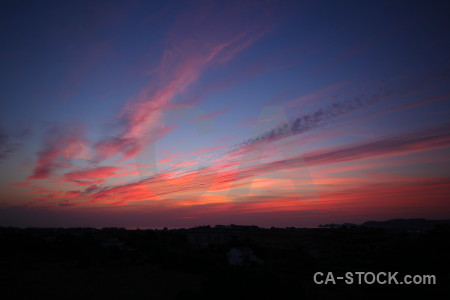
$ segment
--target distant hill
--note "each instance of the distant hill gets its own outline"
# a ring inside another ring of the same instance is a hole
[[[440,226],[450,227],[450,220],[429,220],[421,218],[419,219],[394,219],[386,221],[368,221],[360,225],[355,224],[351,223],[335,224],[322,224],[318,227],[325,228],[353,228],[357,227],[374,228],[392,229],[407,230],[430,230]]]
[[[450,220],[438,220],[416,219],[392,219],[394,220],[382,221],[369,221],[362,224],[361,226],[371,228],[399,229],[407,229],[424,230],[428,230],[436,228],[438,226],[450,226]]]
[[[348,223],[338,224],[332,223],[330,224],[320,224],[319,227],[330,228],[350,228],[359,227],[361,226],[353,223]]]

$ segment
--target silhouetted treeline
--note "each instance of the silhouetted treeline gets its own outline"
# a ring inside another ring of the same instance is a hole
[[[2,299],[85,299],[101,298],[120,299],[336,299],[362,299],[424,297],[439,299],[439,295],[448,295],[450,278],[450,227],[437,225],[428,230],[396,230],[355,226],[310,229],[292,228],[276,228],[264,229],[253,226],[205,226],[188,229],[160,230],[128,230],[121,228],[96,229],[92,228],[0,228],[0,286]],[[313,282],[313,275],[316,271],[342,273],[360,271],[395,271],[404,274],[435,274],[438,284],[429,286],[357,285],[318,285]]]

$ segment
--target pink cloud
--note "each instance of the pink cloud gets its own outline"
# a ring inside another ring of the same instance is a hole
[[[376,157],[409,152],[401,149],[400,144],[415,151],[427,150],[444,144],[450,144],[449,140],[436,137],[445,134],[445,130],[441,131],[434,129],[436,136],[429,136],[428,132],[405,134],[403,138],[397,136],[391,139],[386,138],[372,143],[370,148],[357,144],[329,150],[323,153],[311,152],[304,155],[302,165],[296,164],[296,158],[286,159],[228,171],[223,170],[230,164],[223,163],[212,168],[198,170],[183,174],[177,171],[171,172],[165,172],[159,175],[137,181],[109,187],[93,189],[90,198],[92,202],[99,202],[112,205],[124,205],[130,202],[158,203],[158,207],[165,204],[159,200],[181,196],[186,197],[198,193],[225,191],[234,188],[247,186],[252,182],[247,180],[267,173],[292,169],[306,166],[329,164],[357,159]],[[383,175],[377,176],[375,173],[368,178],[325,178],[316,182],[321,194],[321,204],[325,205],[323,199],[328,199],[339,202],[342,197],[350,197],[350,193],[355,193],[356,189],[346,193],[345,188],[353,188],[370,184],[372,182],[383,182],[387,181],[398,186],[418,186],[419,180],[422,184],[423,189],[433,183],[433,186],[446,188],[449,184],[442,180],[426,180],[395,176],[387,177]],[[285,202],[269,203],[253,203],[246,201],[242,203],[230,203],[213,207],[213,211],[223,210],[229,213],[238,213],[293,210],[301,208],[304,203],[291,195]],[[196,206],[202,203],[193,200],[187,204]],[[99,176],[100,172],[92,172],[90,177]],[[391,145],[393,140],[399,140],[399,144]],[[178,202],[171,202],[171,206],[176,207]],[[51,197],[67,197],[68,195],[57,195]],[[382,195],[381,189],[378,189],[378,197]],[[338,185],[338,189],[328,187]],[[394,189],[385,192],[392,194]],[[357,192],[354,201],[360,196]],[[350,152],[354,155],[345,155]],[[238,192],[235,197],[240,197]],[[354,156],[355,152],[360,154]],[[417,188],[422,192],[422,188]],[[234,197],[230,201],[235,201]],[[326,158],[325,162],[322,158]]]
[[[130,99],[119,115],[120,122],[119,131],[111,137],[104,138],[94,145],[95,154],[98,161],[119,155],[123,159],[132,158],[137,154],[147,145],[158,140],[175,128],[163,125],[163,119],[164,113],[172,108],[175,99],[186,92],[190,87],[196,83],[208,68],[215,67],[228,62],[250,46],[268,32],[267,28],[254,19],[249,20],[245,14],[241,16],[241,22],[245,23],[245,28],[226,21],[239,19],[234,9],[228,9],[217,14],[211,19],[209,14],[204,14],[203,8],[199,10],[195,7],[195,12],[183,13],[169,33],[166,39],[167,46],[159,66],[151,72],[153,78],[157,78],[144,87],[134,98]],[[126,174],[100,168],[68,172],[62,177],[78,185],[93,185],[105,182],[105,178],[118,176]],[[67,157],[88,158],[90,154],[84,144],[73,142],[69,147],[65,147],[64,151],[54,152],[48,151],[42,155],[50,169],[44,177],[56,169],[50,164],[60,161],[56,158],[63,157],[68,167],[70,162]],[[193,191],[198,190],[207,183],[214,180],[214,170],[202,170],[193,173],[198,177],[190,182],[188,175],[176,176],[178,181],[182,181],[185,187]],[[175,184],[167,184],[163,179],[165,175],[146,181],[146,187],[151,183],[160,194],[178,193],[181,189]],[[141,190],[141,184],[127,186],[130,190],[121,190],[117,197],[127,195],[141,199],[148,198],[148,188]],[[222,110],[199,118],[205,120],[219,115],[226,111]],[[213,151],[219,148],[197,150],[194,154],[198,154]],[[192,161],[178,165],[182,167],[191,166],[198,163]],[[107,188],[97,192],[98,196],[106,193]],[[254,11],[257,16],[257,7],[249,7],[248,10]],[[212,5],[210,9],[219,9],[219,6]],[[44,173],[41,169],[34,177]]]
[[[124,107],[119,116],[122,126],[117,135],[103,140],[96,144],[97,156],[102,159],[120,155],[124,158],[131,158],[141,151],[145,146],[160,139],[172,129],[165,128],[163,122],[163,114],[172,108],[174,99],[183,93],[197,81],[208,68],[224,64],[229,61],[264,35],[266,31],[254,21],[243,31],[237,26],[225,22],[230,18],[234,20],[236,11],[232,9],[226,11],[222,11],[213,18],[209,17],[204,18],[204,10],[219,9],[214,4],[210,7],[196,7],[188,13],[182,13],[171,29],[165,41],[167,46],[162,57],[160,65],[151,72],[153,77],[158,79],[152,81],[146,86]],[[195,19],[194,15],[199,15],[199,19]]]
[[[124,160],[133,157],[143,149],[143,147],[152,142],[155,142],[168,134],[168,133],[176,128],[175,126],[167,126],[167,127],[156,129],[151,130],[149,134],[153,138],[145,138],[143,137],[139,138],[115,137],[104,139],[95,144],[94,147],[97,152],[97,156],[101,159],[106,159],[114,156],[118,154],[122,154]]]
[[[105,189],[97,194],[96,199],[108,199],[113,196],[123,199],[124,194],[131,199],[148,200],[152,197],[171,197],[178,194],[201,193],[209,191],[221,191],[231,189],[249,184],[245,180],[266,174],[311,166],[325,165],[371,158],[392,156],[450,146],[450,131],[448,125],[419,132],[412,132],[367,142],[354,144],[333,148],[308,152],[298,156],[247,166],[249,162],[263,158],[253,157],[244,157],[245,161],[239,160],[222,161],[210,168],[205,168],[187,173],[173,172],[164,172],[157,176],[124,185]],[[227,170],[231,168],[239,167],[238,169]]]

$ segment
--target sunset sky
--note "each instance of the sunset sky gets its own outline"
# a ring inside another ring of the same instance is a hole
[[[117,226],[131,228],[190,227],[200,225],[228,224],[313,227],[325,223],[360,222],[398,218],[450,219],[450,8],[447,1],[287,1],[1,1],[0,93],[0,226]]]

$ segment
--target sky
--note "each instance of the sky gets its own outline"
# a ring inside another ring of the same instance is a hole
[[[449,2],[445,1],[284,1],[1,1],[0,93],[0,226],[41,227],[79,227],[174,228],[222,224],[311,227],[321,224],[409,218],[448,219],[450,215],[450,36]]]

